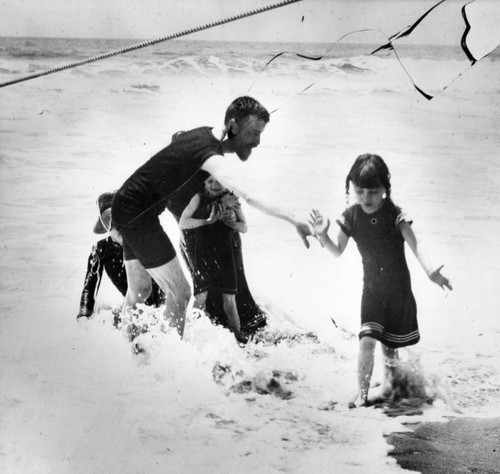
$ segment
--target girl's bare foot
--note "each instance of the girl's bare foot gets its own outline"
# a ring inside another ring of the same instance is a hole
[[[350,401],[349,401],[348,405],[349,409],[352,409],[361,407],[365,407],[369,406],[368,402],[368,398],[367,394],[358,394],[360,393],[356,394],[355,398]]]

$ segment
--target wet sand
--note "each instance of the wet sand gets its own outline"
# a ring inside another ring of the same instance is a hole
[[[387,437],[387,441],[395,448],[389,455],[394,456],[401,467],[426,474],[451,473],[500,473],[500,418],[488,418],[484,419],[468,418],[452,418],[447,423],[427,422],[409,426],[412,431],[400,433],[394,433]]]

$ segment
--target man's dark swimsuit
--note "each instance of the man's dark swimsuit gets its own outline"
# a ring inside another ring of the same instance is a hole
[[[175,257],[174,247],[160,224],[159,216],[167,207],[174,216],[179,216],[192,197],[204,187],[204,182],[210,175],[200,168],[209,157],[223,154],[221,142],[213,136],[211,127],[202,127],[178,135],[173,142],[154,156],[132,174],[117,192],[112,204],[112,213],[113,225],[123,237],[125,260],[138,259],[145,268],[154,268],[167,263]]]
[[[113,226],[119,230],[124,240],[124,259],[129,260],[137,258],[145,268],[153,268],[169,262],[176,255],[172,244],[160,225],[158,217],[167,207],[178,222],[183,211],[194,195],[202,190],[209,173],[200,169],[204,162],[213,155],[223,155],[220,141],[213,136],[211,127],[204,127],[177,134],[172,143],[153,157],[135,172],[124,184],[115,196],[112,207]],[[240,317],[242,330],[251,333],[266,325],[265,315],[255,302],[248,287],[244,271],[240,236],[237,232],[233,242],[235,250],[238,286],[237,304]],[[206,308],[214,321],[226,326],[228,325],[224,311],[220,292],[209,290]],[[182,253],[192,272],[193,268],[185,251],[181,247]]]

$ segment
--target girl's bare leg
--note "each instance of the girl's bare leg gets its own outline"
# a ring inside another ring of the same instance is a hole
[[[390,395],[393,389],[393,381],[395,373],[396,368],[399,363],[399,356],[398,349],[382,345],[382,348],[384,360],[384,381],[382,389],[382,395],[386,397]]]
[[[209,291],[205,291],[194,296],[194,302],[193,307],[200,310],[205,311],[208,292]]]
[[[235,334],[237,336],[239,336],[241,331],[240,320],[237,308],[236,300],[236,296],[233,294],[222,294],[223,302],[223,308],[226,315],[231,329]]]
[[[366,336],[361,338],[360,343],[358,359],[358,394],[356,399],[349,404],[352,407],[368,405],[368,394],[372,375],[374,366],[374,354],[377,340],[371,337]]]

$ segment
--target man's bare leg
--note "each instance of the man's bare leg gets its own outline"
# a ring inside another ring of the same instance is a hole
[[[166,299],[165,318],[173,328],[174,326],[181,337],[183,336],[186,314],[186,310],[191,297],[191,289],[179,262],[178,257],[174,257],[171,261],[158,267],[147,269],[147,271],[154,279],[165,293]]]
[[[137,259],[132,260],[125,260],[125,267],[127,278],[128,289],[127,290],[123,311],[125,311],[129,308],[135,308],[137,303],[144,303],[150,295],[152,287],[151,278],[147,271]]]

